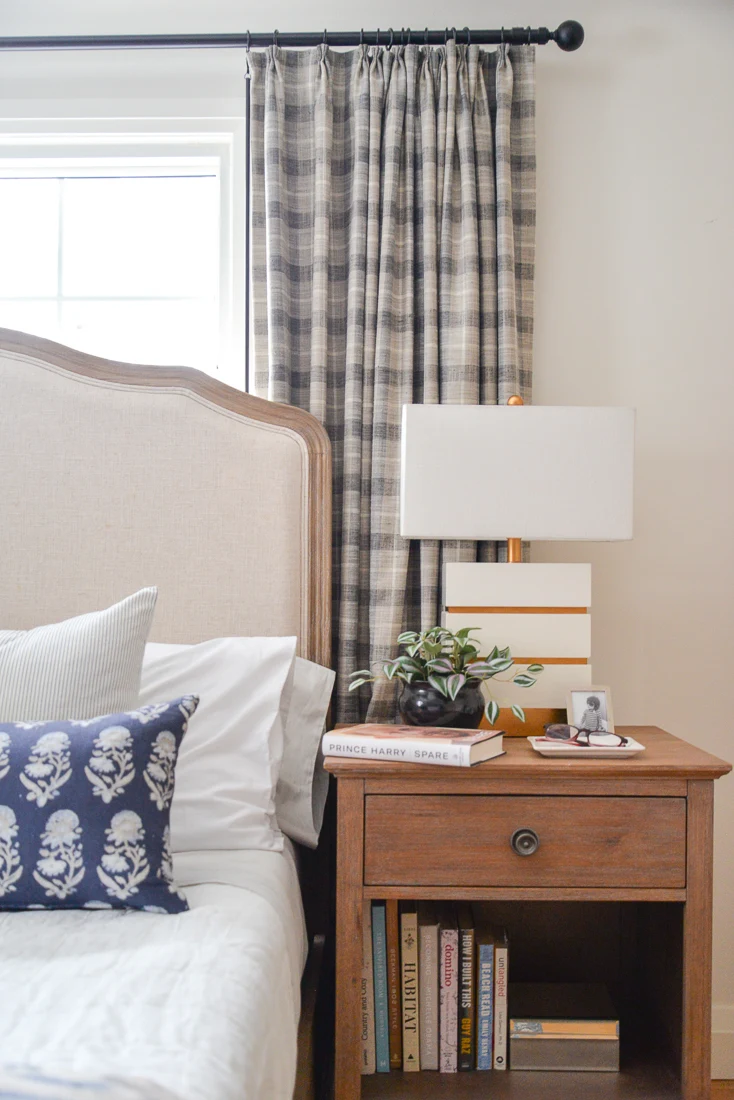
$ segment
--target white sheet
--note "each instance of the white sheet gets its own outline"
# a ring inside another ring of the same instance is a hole
[[[48,1073],[146,1078],[171,1090],[183,1100],[291,1100],[295,1077],[296,1041],[300,1004],[300,978],[306,952],[306,935],[293,851],[289,845],[285,852],[249,851],[186,854],[175,857],[175,872],[192,908],[185,914],[167,916],[131,911],[77,911],[0,913],[0,1063],[27,1064]]]

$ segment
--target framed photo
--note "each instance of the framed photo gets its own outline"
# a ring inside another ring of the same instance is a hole
[[[567,706],[567,720],[569,724],[581,729],[586,729],[591,732],[608,733],[614,733],[614,727],[610,689],[606,686],[597,686],[580,689],[571,689],[568,695]]]

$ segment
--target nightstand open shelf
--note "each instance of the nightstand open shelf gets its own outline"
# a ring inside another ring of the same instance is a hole
[[[510,1100],[575,1100],[709,1100],[713,782],[731,766],[656,728],[625,729],[648,748],[641,756],[621,761],[547,760],[535,755],[525,739],[507,739],[505,756],[465,769],[328,758],[326,765],[338,778],[337,969],[335,1100],[470,1098],[492,1095]],[[503,1072],[443,1074],[429,1072],[359,1075],[359,986],[363,901],[387,898],[484,901],[494,921],[507,927],[510,941],[510,981],[604,982],[620,1013],[620,1073]],[[515,828],[532,828],[540,838],[538,850],[530,857],[517,856],[508,843]]]

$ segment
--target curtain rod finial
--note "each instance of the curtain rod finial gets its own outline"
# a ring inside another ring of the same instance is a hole
[[[552,36],[559,48],[566,52],[575,51],[581,46],[584,40],[584,30],[581,24],[574,20],[567,20],[560,24]]]

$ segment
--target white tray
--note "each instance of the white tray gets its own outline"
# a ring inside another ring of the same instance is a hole
[[[644,746],[632,738],[628,738],[627,746],[581,746],[562,741],[546,741],[543,737],[531,736],[527,738],[535,751],[544,756],[551,757],[587,759],[602,759],[625,758],[634,756],[646,750]]]

